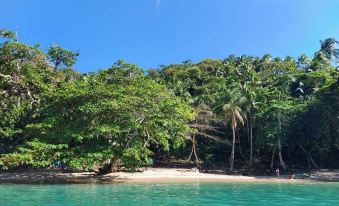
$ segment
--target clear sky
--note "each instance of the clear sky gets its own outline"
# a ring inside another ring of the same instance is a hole
[[[199,61],[205,58],[224,58],[231,54],[263,55],[265,53],[283,57],[287,55],[297,56],[302,53],[312,55],[319,47],[319,40],[329,37],[339,39],[339,0],[53,0],[0,0],[0,28],[18,30],[20,40],[30,44],[41,44],[41,48],[45,50],[52,44],[58,44],[66,49],[79,50],[81,54],[75,68],[82,72],[94,71],[108,67],[119,59],[138,64],[143,68],[154,68],[161,64],[178,63],[188,59]]]

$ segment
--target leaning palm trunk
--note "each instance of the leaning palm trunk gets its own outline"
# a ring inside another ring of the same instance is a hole
[[[276,149],[276,145],[274,145],[271,158],[271,166],[270,164],[271,171],[273,171],[274,161],[275,153]]]
[[[282,156],[281,145],[281,139],[282,138],[278,137],[278,151],[280,164],[284,170],[286,170],[286,166]],[[282,127],[281,124],[282,124],[281,121],[281,112],[279,112],[278,117],[279,129],[280,131]]]
[[[249,126],[250,128],[250,169],[252,166],[253,152],[253,128],[251,122]]]
[[[278,151],[280,164],[284,170],[286,170],[286,166],[282,156],[281,145],[281,140],[282,139],[278,138]]]
[[[230,160],[230,170],[233,171],[234,162],[235,150],[235,144],[236,132],[237,124],[238,122],[242,124],[243,126],[244,122],[244,119],[241,113],[242,112],[240,108],[236,105],[233,103],[229,104],[225,104],[223,107],[223,109],[226,113],[225,112],[225,117],[226,121],[229,120],[231,120],[231,125],[233,134],[232,147],[231,155]]]
[[[192,141],[193,152],[195,159],[195,164],[197,168],[200,168],[200,164],[199,159],[197,155],[196,148],[196,142],[195,137],[193,134]]]
[[[230,170],[233,171],[234,165],[234,160],[235,144],[235,129],[236,128],[232,127],[233,134],[232,147],[231,155],[230,160]]]

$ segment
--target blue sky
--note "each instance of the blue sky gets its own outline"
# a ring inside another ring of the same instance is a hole
[[[339,39],[339,0],[90,0],[1,0],[0,27],[14,30],[18,30],[20,40],[30,44],[41,44],[41,48],[45,50],[52,44],[58,44],[66,49],[79,50],[81,54],[75,68],[83,73],[109,67],[118,59],[123,59],[131,63],[135,63],[144,68],[154,68],[161,64],[178,63],[188,59],[199,61],[205,58],[224,58],[231,54],[263,55],[265,53],[283,57],[287,55],[297,56],[302,53],[312,55],[319,47],[319,40],[329,37]]]

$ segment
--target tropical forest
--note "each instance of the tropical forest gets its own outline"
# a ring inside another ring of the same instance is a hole
[[[200,170],[221,169],[232,173],[239,170],[254,171],[274,171],[278,166],[283,171],[294,169],[339,168],[339,58],[338,41],[333,38],[319,40],[319,48],[312,57],[301,53],[299,57],[286,56],[277,57],[266,54],[262,56],[230,55],[222,59],[206,59],[196,62],[190,60],[166,65],[160,65],[156,68],[141,68],[137,65],[123,60],[112,62],[112,66],[86,73],[77,72],[73,67],[81,55],[79,51],[68,50],[58,45],[52,45],[45,51],[38,45],[30,45],[20,41],[16,33],[2,28],[0,35],[0,171],[36,170],[58,168],[63,171],[93,171],[103,174],[122,170],[135,171],[144,166],[169,166],[177,164],[190,164]]]

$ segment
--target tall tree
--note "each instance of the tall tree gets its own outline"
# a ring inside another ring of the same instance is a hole
[[[234,167],[235,150],[236,130],[238,127],[238,125],[239,123],[243,125],[244,123],[244,119],[245,119],[241,109],[238,105],[237,103],[237,99],[231,98],[230,101],[222,106],[223,114],[225,122],[230,124],[232,131],[232,147],[230,159],[230,170],[233,171]]]
[[[250,159],[249,163],[250,167],[252,167],[253,157],[253,132],[255,111],[258,109],[258,103],[256,99],[257,99],[257,92],[253,86],[254,85],[249,85],[245,84],[242,90],[243,92],[243,96],[244,96],[242,104],[243,104],[244,110],[246,112],[248,132],[250,141]]]
[[[54,87],[52,71],[48,65],[46,59],[46,55],[40,50],[38,46],[30,46],[20,42],[16,39],[16,35],[12,32],[1,29],[0,34],[0,114],[1,118],[0,125],[0,153],[4,153],[12,151],[27,138],[27,134],[24,132],[24,128],[37,114],[38,107],[43,98],[43,92]]]

